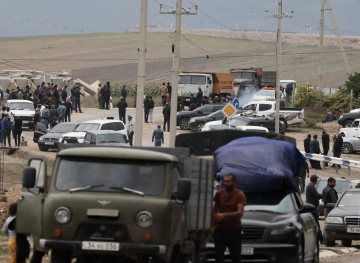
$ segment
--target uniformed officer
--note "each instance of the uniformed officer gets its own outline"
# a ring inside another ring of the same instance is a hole
[[[164,134],[162,129],[161,131],[161,126],[159,123],[157,126],[158,128],[154,130],[152,138],[152,141],[153,143],[155,138],[155,147],[157,146],[161,146],[161,142],[163,145],[164,141]]]
[[[127,124],[128,137],[130,146],[133,146],[133,141],[134,129],[134,125],[132,120],[132,116],[128,115],[128,126]]]

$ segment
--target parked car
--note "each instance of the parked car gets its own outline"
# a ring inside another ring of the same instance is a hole
[[[47,151],[50,149],[58,149],[58,145],[60,137],[64,134],[74,131],[80,124],[80,123],[63,122],[58,124],[54,127],[48,132],[44,124],[40,122],[38,122],[35,127],[33,141],[39,144],[38,145],[38,146],[41,151]]]
[[[341,136],[344,137],[355,138],[360,136],[360,126],[359,128],[360,123],[360,119],[355,119],[351,124],[350,126],[343,128],[340,129]]]
[[[58,141],[66,144],[67,143],[83,143],[84,139],[85,136],[87,131],[102,130],[108,130],[119,131],[123,134],[127,136],[127,131],[126,127],[123,122],[119,120],[105,119],[103,120],[97,120],[87,121],[82,123],[72,132],[61,135],[63,136]]]
[[[110,144],[116,146],[129,146],[127,136],[122,133],[119,131],[99,130],[95,130],[97,131],[88,131],[85,136],[83,143],[85,144],[100,145],[108,145]]]
[[[201,131],[204,126],[207,122],[214,121],[220,121],[220,125],[225,115],[222,110],[219,110],[215,112],[205,116],[195,117],[191,118],[188,123],[189,127],[189,129],[199,131]],[[244,112],[241,110],[237,112],[239,113]]]
[[[360,119],[360,111],[355,111],[357,112],[353,112],[345,113],[340,115],[338,120],[338,124],[344,127],[344,128],[349,127],[351,126],[355,119]]]
[[[351,154],[351,153],[360,151],[360,138],[358,137],[345,137],[343,138],[342,153],[347,154]]]
[[[242,117],[237,117],[233,118],[228,122],[226,124],[214,125],[210,126],[209,131],[215,130],[234,129],[235,129],[239,126],[261,126],[261,124],[271,132],[275,132],[275,121],[276,120],[265,117],[253,116],[240,116]],[[280,134],[284,134],[285,132],[284,128],[281,122],[279,124],[279,132]]]
[[[5,106],[10,108],[10,111],[14,118],[19,116],[23,122],[23,127],[27,127],[30,129],[34,129],[34,117],[35,111],[34,107],[33,102],[26,100],[7,100],[5,104]]]
[[[334,207],[328,215],[325,220],[324,232],[325,242],[325,246],[334,246],[336,240],[341,240],[341,245],[347,247],[351,246],[352,240],[360,240],[360,222],[359,218],[360,200],[360,189],[356,188],[352,188],[345,191],[336,204],[331,203],[327,206]]]
[[[319,262],[319,242],[317,236],[319,230],[311,213],[317,208],[309,204],[304,204],[298,193],[282,191],[277,192],[255,193],[246,193],[247,204],[244,208],[244,214],[242,218],[242,248],[241,246],[242,261],[249,262]],[[207,261],[213,261],[215,257],[213,240],[206,245]],[[230,254],[226,250],[225,255],[227,262],[231,262]]]
[[[344,177],[340,177],[342,178],[334,178],[336,179],[336,183],[335,190],[337,191],[339,198],[342,194],[342,193],[346,191],[350,186],[350,181]],[[319,176],[317,185],[315,186],[319,194],[322,194],[323,189],[327,186],[328,182],[327,181],[329,177],[320,177]],[[323,216],[324,214],[324,204],[322,200],[321,199],[318,208],[317,207],[319,216]]]
[[[194,117],[205,116],[222,109],[225,105],[223,104],[207,104],[205,105],[200,107],[192,111],[183,111],[177,112],[177,123],[176,125],[180,127],[180,129],[184,130],[189,129],[189,120]]]

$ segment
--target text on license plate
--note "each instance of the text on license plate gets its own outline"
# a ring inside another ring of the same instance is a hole
[[[254,253],[254,248],[252,247],[242,247],[241,250],[241,255],[253,255]],[[228,248],[225,253],[225,255],[229,255],[230,254]]]
[[[45,145],[54,145],[54,142],[45,142]]]
[[[107,242],[91,242],[86,241],[82,242],[82,249],[85,250],[94,250],[111,251],[119,251],[120,247],[120,245],[119,243]]]
[[[360,235],[360,227],[350,227],[348,226],[347,228],[347,232],[350,233],[359,233]]]

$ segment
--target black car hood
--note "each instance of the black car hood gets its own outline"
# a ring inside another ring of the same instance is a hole
[[[287,221],[295,214],[289,213],[285,214],[281,214],[272,212],[261,212],[245,211],[241,221],[242,221],[242,225],[264,225],[264,226],[272,224],[279,222],[280,223],[285,223],[282,221]]]
[[[47,139],[53,138],[51,139],[55,138],[59,138],[65,133],[52,133],[50,132],[40,137],[45,138],[49,138]]]
[[[360,218],[360,207],[337,207],[333,209],[332,209],[329,215],[330,216],[342,216],[340,217],[347,216],[359,216]]]

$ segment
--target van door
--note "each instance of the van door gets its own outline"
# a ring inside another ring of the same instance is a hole
[[[352,124],[348,130],[349,131],[345,133],[346,138],[347,137],[358,137],[359,131],[359,124],[360,122],[357,120],[355,120]]]
[[[17,211],[16,231],[20,233],[30,233],[34,239],[38,239],[42,236],[43,203],[47,190],[46,188],[47,184],[46,172],[47,166],[46,162],[46,158],[42,156],[30,156],[28,162],[28,167],[32,167],[36,169],[36,176],[35,187],[29,189],[23,188],[19,196]]]

